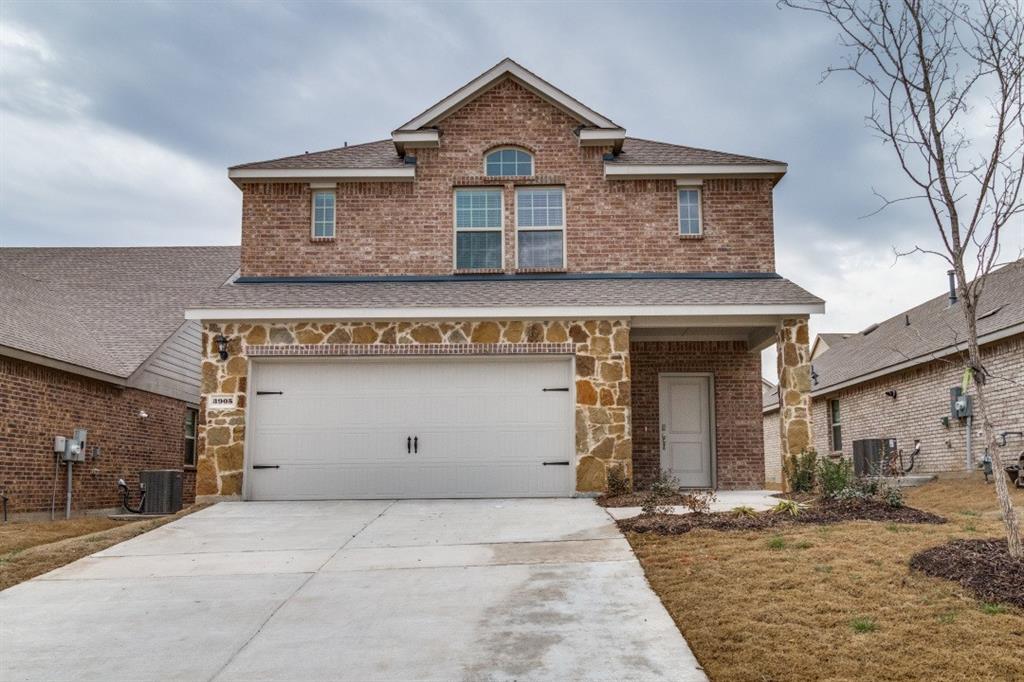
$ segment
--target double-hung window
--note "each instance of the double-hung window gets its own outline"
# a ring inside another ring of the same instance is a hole
[[[455,193],[455,245],[456,261],[455,266],[457,270],[483,269],[498,269],[502,267],[503,202],[501,189],[457,189]]]
[[[189,467],[196,467],[196,442],[198,415],[198,410],[191,408],[186,408],[184,426],[184,466]]]
[[[701,192],[700,188],[687,188],[678,190],[679,218],[679,235],[684,236],[702,235]]]
[[[317,190],[313,192],[312,231],[313,238],[328,239],[335,237],[336,196],[334,191],[328,190]]]
[[[831,400],[828,402],[829,414],[829,420],[831,435],[831,451],[838,452],[842,450],[842,438],[840,418],[840,406],[838,400]]]
[[[561,269],[565,267],[565,212],[563,188],[543,188],[523,187],[516,190],[517,243],[518,268]]]

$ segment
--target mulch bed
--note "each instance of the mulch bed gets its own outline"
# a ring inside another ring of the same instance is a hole
[[[648,494],[644,492],[638,492],[613,496],[603,495],[595,499],[598,505],[604,507],[638,507],[642,506],[644,499]],[[684,494],[679,494],[667,497],[660,499],[658,504],[678,506],[686,505],[688,496]]]
[[[910,561],[911,568],[932,576],[955,581],[984,601],[1004,603],[1024,608],[1024,560],[1013,560],[1009,555],[1007,541],[997,539],[973,540],[956,540],[915,554]]]
[[[787,513],[765,512],[752,515],[739,515],[732,512],[676,515],[672,514],[657,514],[649,516],[639,516],[617,521],[623,531],[669,535],[686,533],[694,529],[729,530],[760,530],[795,524],[829,524],[860,520],[883,521],[895,523],[926,523],[939,524],[946,523],[946,518],[910,507],[892,507],[882,502],[860,499],[838,501],[818,501],[812,506],[804,508],[795,516]]]

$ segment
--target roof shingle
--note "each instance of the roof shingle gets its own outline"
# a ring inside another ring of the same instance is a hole
[[[604,279],[562,279],[496,278],[492,280],[364,281],[307,284],[273,283],[227,284],[195,301],[193,308],[373,308],[388,307],[419,308],[440,307],[444,308],[522,306],[531,307],[571,305],[581,307],[655,305],[741,305],[820,304],[821,300],[789,281],[777,276],[769,279],[666,279],[638,278]]]
[[[86,248],[0,248],[0,306],[4,320],[0,327],[1,345],[123,378],[129,377],[162,343],[184,323],[184,307],[203,292],[222,284],[238,269],[239,247]]]

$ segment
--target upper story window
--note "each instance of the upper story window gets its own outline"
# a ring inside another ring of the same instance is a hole
[[[560,269],[565,267],[565,212],[563,188],[543,188],[523,187],[516,190],[517,255],[519,268],[541,268]]]
[[[679,216],[679,234],[684,236],[701,235],[702,231],[701,190],[697,187],[678,190]]]
[[[478,269],[498,269],[502,268],[503,201],[501,189],[457,189],[455,193],[455,266],[457,270]]]
[[[512,148],[494,150],[485,157],[485,170],[487,176],[533,176],[533,157],[527,152]]]
[[[313,192],[312,233],[313,238],[333,238],[335,234],[336,201],[335,192],[330,190],[317,190]]]

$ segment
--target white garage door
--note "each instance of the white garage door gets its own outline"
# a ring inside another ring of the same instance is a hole
[[[505,358],[350,359],[323,361],[259,361],[253,363],[246,480],[248,499],[260,500],[462,497],[531,497],[571,495],[574,483],[572,417],[572,365],[567,358]]]

